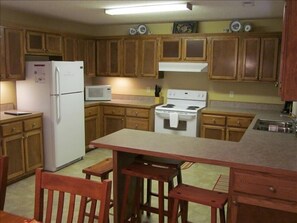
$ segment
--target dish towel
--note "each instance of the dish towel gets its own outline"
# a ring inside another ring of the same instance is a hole
[[[177,128],[178,126],[179,119],[178,114],[177,112],[171,112],[170,114],[169,112],[169,117],[170,127],[173,128]]]

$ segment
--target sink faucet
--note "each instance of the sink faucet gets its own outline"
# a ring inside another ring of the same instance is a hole
[[[295,134],[296,138],[297,136],[297,116],[291,113],[288,115],[283,115],[282,113],[281,117],[287,117],[292,121]]]

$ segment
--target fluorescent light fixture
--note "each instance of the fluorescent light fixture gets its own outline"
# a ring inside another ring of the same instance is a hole
[[[106,14],[113,15],[135,14],[147,13],[164,12],[181,11],[192,10],[192,4],[188,3],[178,3],[176,4],[171,4],[151,5],[143,6],[127,7],[110,9],[106,9],[105,12]]]

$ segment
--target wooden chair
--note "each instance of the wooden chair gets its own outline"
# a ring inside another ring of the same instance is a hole
[[[56,218],[56,222],[65,222],[70,223],[74,220],[76,197],[80,197],[79,201],[78,218],[76,222],[80,223],[84,222],[87,203],[87,199],[91,197],[91,206],[90,210],[89,223],[93,223],[95,217],[97,201],[100,201],[100,206],[98,209],[98,223],[108,223],[110,198],[111,194],[111,181],[107,180],[103,182],[98,182],[80,178],[59,175],[57,174],[46,172],[39,168],[40,169],[36,169],[35,201],[34,217],[35,219],[44,223],[49,223]],[[68,209],[66,218],[63,218],[63,213],[66,213],[63,206],[66,206],[65,198],[69,196]],[[53,205],[56,200],[58,202],[56,215],[53,217]],[[44,199],[46,195],[47,190],[47,202],[45,215],[45,219],[43,218],[44,208]],[[54,200],[54,195],[58,195],[58,199]]]
[[[4,208],[6,193],[7,182],[8,168],[8,157],[6,156],[0,156],[0,210],[3,210]]]
[[[187,223],[188,221],[187,217],[188,207],[188,202],[192,202],[212,207],[211,208],[211,223],[217,223],[217,209],[219,209],[220,215],[220,223],[225,223],[225,219],[224,206],[227,202],[228,198],[228,194],[211,190],[204,189],[184,184],[180,184],[169,192],[169,209],[171,212],[169,215],[169,223],[176,223],[178,216],[178,208],[180,204],[182,208],[182,223]]]

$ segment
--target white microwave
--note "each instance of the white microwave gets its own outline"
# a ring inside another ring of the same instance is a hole
[[[111,89],[111,85],[95,85],[91,86],[85,86],[85,100],[88,101],[110,101],[112,97]]]

